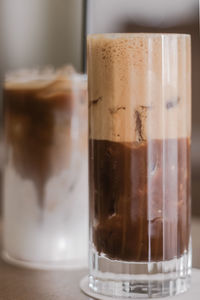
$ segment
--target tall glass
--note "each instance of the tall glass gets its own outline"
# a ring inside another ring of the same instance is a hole
[[[34,71],[26,70],[13,73],[7,76],[4,87],[4,130],[7,149],[7,157],[4,172],[3,215],[4,219],[3,234],[3,257],[8,261],[19,265],[42,268],[53,268],[78,267],[87,265],[87,212],[88,208],[87,173],[87,83],[85,76],[76,73],[68,67],[57,71],[52,70]]]
[[[159,297],[178,294],[184,292],[189,288],[191,267],[190,228],[190,148],[191,126],[191,48],[189,35],[175,34],[104,34],[88,36],[88,69],[89,91],[89,170],[90,192],[90,268],[89,285],[92,290],[98,293],[115,297]]]

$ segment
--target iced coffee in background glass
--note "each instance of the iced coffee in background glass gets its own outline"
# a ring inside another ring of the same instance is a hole
[[[89,285],[92,290],[98,293],[115,297],[159,297],[179,294],[186,291],[190,284],[191,253],[190,244],[190,160],[191,116],[191,69],[190,36],[178,34],[101,34],[88,36],[88,73],[89,95],[89,174],[90,196],[90,266]]]
[[[26,266],[43,268],[66,267],[79,267],[87,264],[87,211],[88,207],[87,200],[88,195],[87,186],[87,81],[85,75],[78,74],[70,67],[65,67],[60,70],[47,69],[43,70],[24,70],[8,74],[4,86],[4,133],[7,150],[7,158],[4,173],[4,205],[3,256],[7,261]]]

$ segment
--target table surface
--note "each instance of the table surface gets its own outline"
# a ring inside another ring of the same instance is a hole
[[[91,299],[83,294],[80,290],[79,285],[81,278],[87,274],[87,270],[65,271],[45,271],[24,269],[9,265],[0,260],[0,299],[3,300],[86,300]]]
[[[86,300],[93,299],[86,296],[80,291],[79,284],[81,279],[87,275],[87,269],[83,270],[53,271],[32,270],[20,268],[10,265],[0,260],[0,300]],[[171,299],[184,300],[189,300],[187,299],[200,300],[200,271],[198,272],[194,271],[195,275],[193,278],[193,286],[190,292]],[[193,239],[195,243],[195,267],[200,266],[199,243],[199,238],[200,220],[195,220],[193,223],[192,234],[193,232]]]

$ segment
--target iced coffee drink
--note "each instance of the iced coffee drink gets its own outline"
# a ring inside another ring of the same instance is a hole
[[[188,287],[190,268],[190,148],[191,126],[190,37],[186,35],[164,34],[110,34],[106,35],[93,35],[88,37],[89,120],[89,169],[90,191],[90,235],[91,243],[90,254],[91,258],[90,269],[90,287],[98,293],[114,296],[134,297],[143,294],[148,297],[172,295],[185,291]]]
[[[72,68],[66,67],[61,70],[27,71],[23,71],[11,74],[6,79],[4,89],[4,129],[7,148],[7,159],[4,176],[4,258],[17,263],[28,264],[32,266],[45,266],[82,264],[84,260],[87,263],[87,95],[86,80],[84,76],[76,74]]]

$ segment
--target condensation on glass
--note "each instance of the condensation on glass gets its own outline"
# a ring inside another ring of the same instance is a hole
[[[70,267],[87,265],[87,197],[88,193],[87,188],[87,82],[85,76],[77,74],[69,66],[57,71],[51,69],[39,70],[23,70],[8,74],[4,86],[4,132],[7,151],[7,157],[4,172],[4,199],[3,257],[13,263],[41,268],[64,267]]]
[[[90,192],[90,268],[89,285],[92,290],[105,295],[131,297],[155,297],[173,295],[186,291],[190,284],[191,253],[190,246],[190,166],[191,122],[191,53],[190,36],[178,34],[101,34],[88,36],[89,123],[89,170]]]

